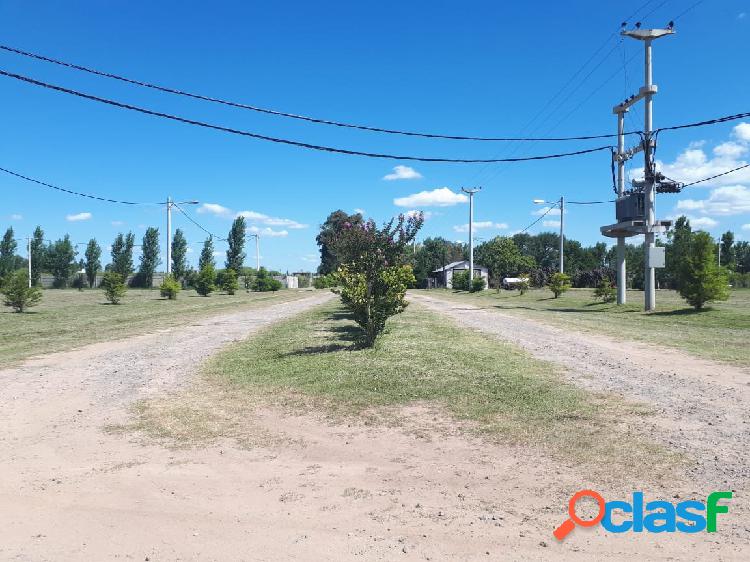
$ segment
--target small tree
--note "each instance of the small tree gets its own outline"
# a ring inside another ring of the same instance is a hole
[[[187,241],[181,229],[177,228],[175,232],[172,242],[171,250],[172,266],[171,270],[174,277],[178,282],[183,282],[186,276],[188,270],[187,259],[186,260],[188,246]]]
[[[88,243],[85,253],[86,260],[84,266],[88,283],[90,288],[94,287],[97,272],[101,269],[101,264],[100,260],[101,254],[101,248],[93,237]]]
[[[194,282],[195,288],[199,295],[203,296],[207,296],[215,290],[215,283],[216,275],[214,267],[209,263],[204,266],[199,272]]]
[[[480,276],[474,278],[471,283],[470,292],[477,292],[481,291],[485,289],[485,279]]]
[[[706,303],[729,299],[728,273],[725,268],[718,266],[715,252],[716,246],[710,235],[705,232],[697,232],[691,236],[688,252],[681,261],[678,274],[679,282],[678,293],[692,306],[698,310],[703,309]]]
[[[47,252],[47,264],[54,277],[54,286],[59,288],[66,287],[70,278],[77,269],[77,265],[75,261],[76,251],[70,239],[69,235],[66,234],[63,238],[58,240],[51,245]]]
[[[42,299],[42,291],[37,287],[29,287],[29,279],[27,271],[23,270],[18,270],[8,275],[6,280],[2,287],[2,292],[4,296],[4,304],[13,308],[16,312],[21,313],[26,309],[35,305]]]
[[[172,274],[165,276],[162,283],[159,288],[161,296],[166,298],[170,300],[176,300],[178,294],[181,289],[180,283],[179,283]]]
[[[605,277],[602,280],[599,286],[595,289],[594,293],[594,297],[596,300],[600,300],[605,303],[610,303],[615,301],[616,297],[616,291],[615,287],[613,287],[609,278]]]
[[[221,279],[220,288],[224,291],[229,295],[234,295],[239,288],[239,282],[238,284],[237,274],[234,269],[227,269],[223,274]]]
[[[453,289],[456,290],[469,291],[470,289],[469,275],[468,271],[462,271],[458,272],[453,272],[451,284]]]
[[[281,282],[273,278],[269,272],[262,266],[258,271],[252,285],[253,290],[261,292],[276,291],[280,290],[283,286]]]
[[[110,303],[114,304],[118,304],[127,291],[123,276],[119,273],[113,271],[109,271],[104,273],[100,287],[104,290],[105,296]]]
[[[521,296],[522,296],[529,290],[530,286],[530,281],[528,275],[523,275],[519,278],[522,280],[515,285]]]
[[[558,298],[562,294],[571,288],[570,276],[566,274],[558,272],[552,275],[548,285],[549,289],[553,292],[554,298]]]
[[[213,254],[214,250],[213,241],[210,235],[204,242],[199,259],[198,263],[198,267],[199,271],[204,269],[205,266],[209,265],[213,268],[215,268],[215,259]]]

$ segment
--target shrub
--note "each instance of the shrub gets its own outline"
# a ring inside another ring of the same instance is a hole
[[[471,285],[471,292],[477,292],[481,291],[485,289],[485,279],[480,276],[481,277],[476,277],[472,280]]]
[[[165,276],[165,277],[162,283],[159,287],[161,296],[166,298],[170,300],[176,300],[178,294],[181,289],[181,285],[172,274]]]
[[[572,287],[571,286],[570,277],[563,273],[558,273],[551,275],[548,285],[549,289],[553,292],[555,298],[557,298],[563,293]]]
[[[214,267],[210,263],[205,265],[199,272],[194,282],[195,288],[199,295],[203,296],[207,296],[215,290],[215,283],[216,275]]]
[[[612,286],[612,285],[609,279],[605,277],[601,282],[594,292],[594,297],[596,300],[600,300],[605,303],[610,303],[615,301],[616,297],[616,288]]]
[[[233,269],[228,269],[224,271],[219,284],[220,288],[224,291],[229,295],[234,295],[239,288],[239,285],[236,271]]]
[[[688,253],[681,258],[678,273],[679,282],[678,292],[695,309],[700,310],[704,308],[705,304],[714,301],[729,299],[729,289],[728,274],[725,268],[719,266],[716,262],[714,241],[707,232],[697,232],[690,237]]]
[[[423,222],[423,217],[421,213],[407,218],[400,214],[397,222],[393,219],[379,230],[372,220],[356,226],[347,222],[333,243],[335,253],[343,265],[339,269],[337,274],[340,281],[340,293],[342,302],[350,311],[363,332],[359,343],[365,347],[372,347],[376,339],[383,331],[388,318],[403,311],[407,304],[405,297],[407,288],[416,282],[411,265],[403,265],[405,248],[415,237]]]
[[[118,304],[123,296],[124,296],[127,290],[123,277],[121,274],[110,271],[104,273],[100,287],[105,291],[105,296],[110,303],[114,304]]]
[[[29,281],[28,273],[24,270],[18,270],[8,275],[2,287],[2,292],[4,296],[4,304],[13,308],[16,312],[21,313],[26,309],[36,305],[41,300],[42,294],[41,290],[37,287],[28,287]]]
[[[451,287],[455,290],[469,291],[470,288],[468,271],[462,271],[458,272],[453,272]]]
[[[262,292],[276,291],[280,290],[283,286],[281,282],[273,278],[269,272],[262,266],[258,271],[255,280],[253,281],[252,290]]]
[[[338,285],[339,280],[336,274],[326,274],[314,278],[313,282],[313,286],[317,289],[332,288]]]
[[[520,277],[521,281],[515,285],[520,294],[523,295],[529,290],[530,286],[529,275],[523,275]]]

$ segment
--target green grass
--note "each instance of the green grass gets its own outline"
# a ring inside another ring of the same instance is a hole
[[[164,402],[139,410],[137,428],[160,438],[185,439],[196,431],[205,437],[236,436],[237,424],[232,418],[249,415],[245,400],[254,405],[259,397],[298,408],[322,408],[336,415],[375,417],[378,422],[398,420],[398,407],[415,404],[436,406],[472,430],[520,444],[532,444],[582,460],[627,459],[627,466],[638,466],[633,457],[647,458],[654,449],[629,436],[619,436],[618,423],[644,413],[643,409],[586,392],[561,380],[552,364],[535,359],[515,346],[457,326],[419,305],[412,304],[406,312],[391,319],[387,331],[372,349],[357,349],[353,344],[357,328],[338,303],[328,304],[268,328],[245,341],[232,345],[206,363],[206,376],[213,389],[222,389],[215,404],[206,404],[206,390],[195,391],[195,399],[175,399],[173,413]],[[191,430],[191,420],[199,420]]]
[[[180,292],[177,300],[171,301],[161,298],[158,290],[130,289],[119,305],[107,304],[102,290],[44,290],[41,304],[22,314],[13,313],[10,308],[0,309],[0,366],[5,366],[31,356],[74,348],[89,343],[111,340],[181,324],[192,319],[223,312],[229,312],[299,298],[305,295],[304,291],[287,290],[274,293],[251,293],[239,292],[233,296],[215,293],[208,297],[199,297],[193,290]]]
[[[485,291],[481,293],[468,293],[445,290],[413,291],[445,299],[469,303],[482,307],[493,307],[505,313],[517,314],[575,330],[605,334],[623,339],[647,342],[680,349],[701,357],[728,362],[743,366],[750,366],[748,343],[750,336],[750,290],[744,289],[732,290],[729,302],[713,303],[707,311],[695,312],[675,291],[657,291],[657,312],[643,313],[643,293],[639,291],[628,291],[628,304],[623,305],[595,303],[592,289],[572,289],[555,300],[548,290],[532,290],[522,296],[517,291]]]

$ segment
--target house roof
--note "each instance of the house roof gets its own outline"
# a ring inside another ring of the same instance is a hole
[[[438,273],[455,269],[469,269],[469,260],[462,260],[448,264],[443,267],[435,269],[432,273]],[[483,270],[487,269],[486,267],[479,264],[475,263],[473,268]]]

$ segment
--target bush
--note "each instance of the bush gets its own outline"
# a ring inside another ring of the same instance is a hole
[[[464,271],[456,272],[454,270],[452,277],[452,289],[457,290],[468,291],[470,290],[469,277],[468,271]]]
[[[678,292],[693,307],[698,310],[704,309],[705,304],[714,301],[725,300],[729,299],[729,286],[727,270],[716,263],[715,248],[714,241],[707,232],[697,232],[690,237],[688,253],[681,258],[678,273]]]
[[[521,281],[515,285],[520,295],[523,295],[529,290],[530,286],[529,275],[523,275],[520,277]]]
[[[326,274],[314,278],[313,282],[313,286],[317,289],[332,288],[338,285],[339,280],[336,274]]]
[[[199,295],[203,296],[207,296],[215,290],[215,285],[216,275],[214,267],[210,263],[204,265],[204,267],[199,271],[194,283],[195,288]]]
[[[229,295],[234,295],[239,288],[237,273],[234,269],[227,269],[222,275],[219,284],[220,288],[224,291]]]
[[[615,301],[616,297],[616,289],[612,285],[608,278],[604,278],[594,292],[594,297],[596,300],[600,300],[605,303],[610,303]]]
[[[104,273],[100,286],[105,291],[105,296],[110,303],[114,304],[118,304],[123,296],[124,296],[127,290],[123,277],[121,274],[110,271]]]
[[[481,291],[485,289],[485,279],[480,276],[481,277],[476,277],[472,280],[471,285],[471,292],[477,292]]]
[[[277,291],[280,290],[283,286],[281,282],[273,278],[269,272],[262,266],[258,271],[252,286],[253,290],[261,292]]]
[[[170,300],[176,300],[178,294],[181,289],[180,283],[176,280],[174,276],[170,274],[165,277],[162,283],[159,288],[161,296],[169,299]]]
[[[553,292],[555,298],[557,298],[563,293],[571,288],[570,276],[559,272],[552,275],[549,281],[548,285],[549,289]]]
[[[21,313],[26,309],[36,305],[41,300],[42,294],[41,290],[36,287],[29,287],[29,278],[26,270],[18,270],[8,275],[5,280],[2,286],[2,292],[4,296],[4,304],[13,308],[16,312]]]

